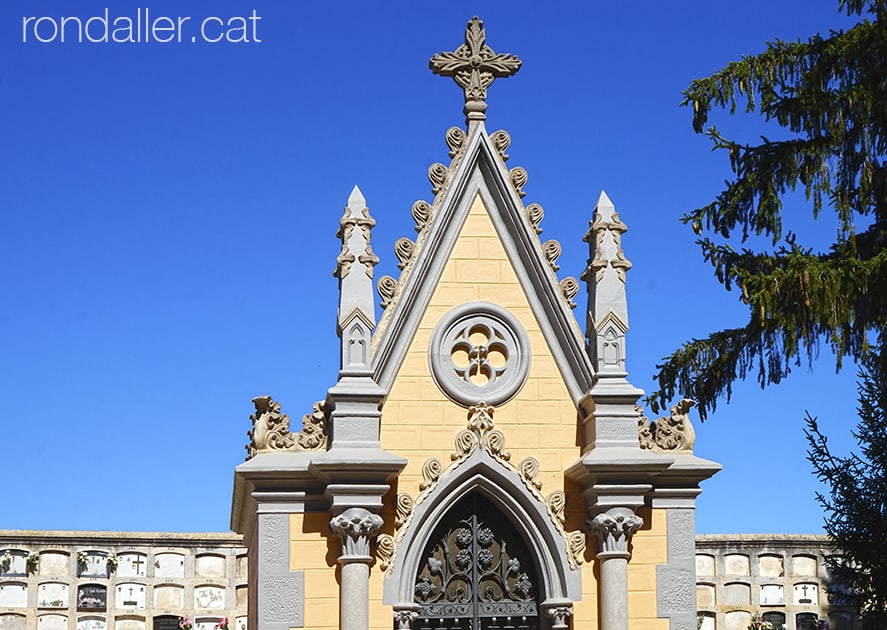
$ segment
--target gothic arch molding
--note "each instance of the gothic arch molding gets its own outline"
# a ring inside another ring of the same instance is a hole
[[[494,505],[516,529],[533,557],[541,580],[539,597],[543,607],[566,605],[581,598],[581,575],[578,568],[572,570],[566,540],[553,524],[546,506],[528,491],[517,471],[500,463],[485,448],[477,448],[469,455],[442,474],[436,486],[417,502],[408,521],[398,535],[394,561],[384,581],[383,603],[394,606],[411,606],[414,600],[414,581],[422,559],[422,553],[437,524],[455,504],[473,492],[477,492]]]

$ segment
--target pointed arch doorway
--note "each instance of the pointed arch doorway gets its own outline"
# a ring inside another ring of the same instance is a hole
[[[540,630],[539,572],[525,542],[507,516],[480,493],[475,490],[459,500],[444,516],[434,529],[425,546],[415,579],[414,601],[418,608],[418,615],[412,623],[412,630]]]

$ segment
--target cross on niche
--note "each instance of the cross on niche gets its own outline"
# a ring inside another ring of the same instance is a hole
[[[135,567],[135,571],[137,575],[141,575],[142,567],[145,563],[140,556],[136,556],[135,559],[130,563]]]
[[[485,42],[485,32],[482,21],[476,15],[468,23],[465,35],[465,43],[454,51],[436,54],[430,59],[429,66],[433,73],[451,77],[464,90],[465,98],[464,112],[470,129],[473,121],[481,121],[485,119],[487,89],[496,78],[504,78],[515,74],[521,66],[521,61],[516,55],[496,54]]]
[[[812,598],[808,595],[808,591],[811,587],[805,584],[800,586],[799,590],[802,592],[802,596],[798,600],[798,604],[809,604],[813,603]]]

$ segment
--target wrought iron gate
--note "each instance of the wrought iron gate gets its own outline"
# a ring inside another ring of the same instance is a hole
[[[415,601],[420,607],[419,615],[413,623],[413,630],[539,630],[538,575],[527,547],[515,528],[501,512],[478,493],[472,493],[456,504],[436,527],[426,546],[415,584]]]

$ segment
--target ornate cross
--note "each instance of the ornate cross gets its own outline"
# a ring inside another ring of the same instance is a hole
[[[496,78],[503,78],[516,74],[522,63],[518,56],[506,54],[497,54],[485,44],[485,32],[482,21],[475,15],[468,23],[465,35],[465,43],[454,51],[436,54],[430,59],[429,67],[435,74],[452,77],[457,84],[464,90],[466,120],[470,128],[472,121],[481,121],[485,119],[487,89]]]

